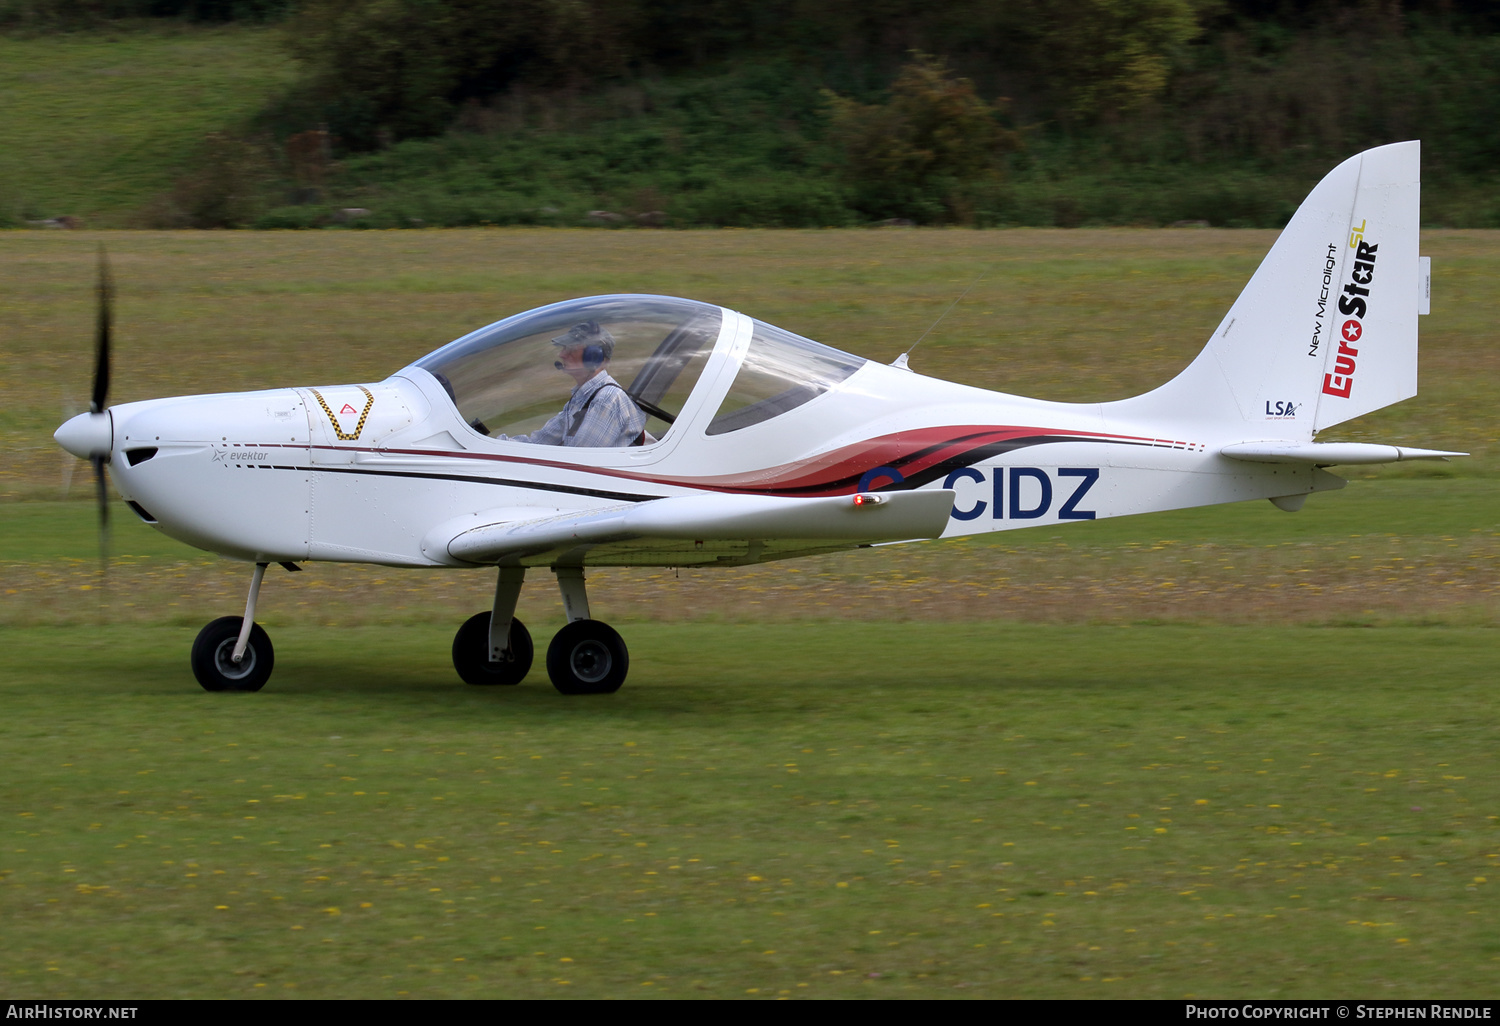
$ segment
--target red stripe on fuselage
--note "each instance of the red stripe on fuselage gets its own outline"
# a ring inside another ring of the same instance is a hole
[[[959,425],[917,429],[872,438],[789,463],[726,475],[696,476],[660,475],[509,454],[335,446],[311,446],[316,449],[421,456],[444,456],[459,460],[477,460],[547,467],[639,482],[735,493],[813,496],[854,492],[862,475],[873,468],[892,467],[908,478],[946,460],[962,459],[965,453],[1014,439],[1116,441],[1121,443],[1172,446],[1172,442],[1152,438],[1082,431],[1063,432],[1035,427]]]

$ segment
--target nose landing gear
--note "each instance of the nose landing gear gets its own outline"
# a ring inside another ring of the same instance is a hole
[[[262,688],[271,674],[274,663],[274,652],[268,635],[257,623],[252,625],[239,663],[234,662],[233,656],[244,621],[242,617],[226,616],[213,621],[203,628],[195,640],[191,653],[191,664],[195,677],[205,690],[214,692],[225,691],[255,692]]]
[[[274,652],[268,634],[253,620],[259,591],[268,563],[256,563],[244,617],[220,617],[206,625],[195,639],[190,659],[194,675],[205,690],[254,692],[260,690],[269,678],[274,664]],[[288,569],[301,569],[287,563]]]

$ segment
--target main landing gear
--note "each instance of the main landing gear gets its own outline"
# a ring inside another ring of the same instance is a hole
[[[582,567],[554,566],[569,622],[553,637],[546,654],[546,668],[556,690],[567,695],[614,693],[623,684],[628,670],[629,654],[619,634],[605,623],[590,619]],[[454,667],[465,682],[478,685],[517,685],[531,669],[534,651],[530,634],[514,613],[525,575],[524,567],[499,567],[493,611],[474,615],[458,629],[452,648]]]

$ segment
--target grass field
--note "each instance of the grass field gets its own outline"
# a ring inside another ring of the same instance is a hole
[[[1500,950],[1488,889],[1500,881],[1500,813],[1493,690],[1500,540],[1493,318],[1500,236],[1433,233],[1437,311],[1425,321],[1422,396],[1339,429],[1335,436],[1475,450],[1471,461],[1367,471],[1291,516],[1256,503],[825,557],[720,573],[612,571],[590,578],[595,605],[631,642],[632,678],[616,697],[565,701],[537,671],[518,689],[467,688],[447,664],[452,630],[489,601],[489,575],[325,566],[268,579],[261,615],[277,645],[277,674],[260,695],[204,695],[191,680],[186,651],[199,624],[242,607],[245,569],[168,542],[116,507],[113,565],[100,578],[84,467],[65,502],[51,429],[88,388],[93,234],[3,233],[0,247],[0,592],[4,844],[0,844],[0,985],[12,996],[1246,996],[1485,997],[1495,993]],[[918,370],[1056,399],[1113,399],[1164,381],[1194,354],[1270,242],[1270,233],[1191,232],[459,232],[106,235],[121,293],[115,398],[377,378],[468,328],[536,303],[596,291],[663,291],[716,300],[874,358],[891,359],[984,267],[987,276],[912,358]],[[544,638],[561,611],[542,581],[523,595],[520,615]]]
[[[444,669],[446,629],[281,630],[278,676],[263,694],[209,699],[184,679],[188,629],[7,630],[8,658],[27,671],[5,676],[8,825],[0,865],[6,933],[0,980],[12,996],[461,996],[802,995],[1487,997],[1496,991],[1500,948],[1489,892],[1498,876],[1492,631],[1452,629],[1089,628],[975,624],[639,625],[631,631],[637,678],[612,700],[568,703],[538,683],[498,692],[461,686]]]
[[[28,37],[0,34],[0,140],[0,225],[12,219],[39,219],[71,215],[94,227],[121,227],[139,221],[141,208],[187,170],[207,133],[242,130],[275,90],[290,80],[293,64],[276,46],[274,29],[255,26],[202,27],[168,23],[123,25],[115,29]]]

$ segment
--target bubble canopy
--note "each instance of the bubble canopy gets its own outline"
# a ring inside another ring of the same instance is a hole
[[[521,313],[470,333],[416,362],[446,388],[465,421],[478,432],[489,436],[526,434],[539,428],[560,410],[574,388],[574,381],[555,367],[561,350],[552,340],[590,321],[606,330],[614,343],[604,367],[648,416],[648,430],[653,438],[663,437],[681,411],[718,339],[724,313],[718,306],[677,298],[643,295],[616,295],[572,300]]]

